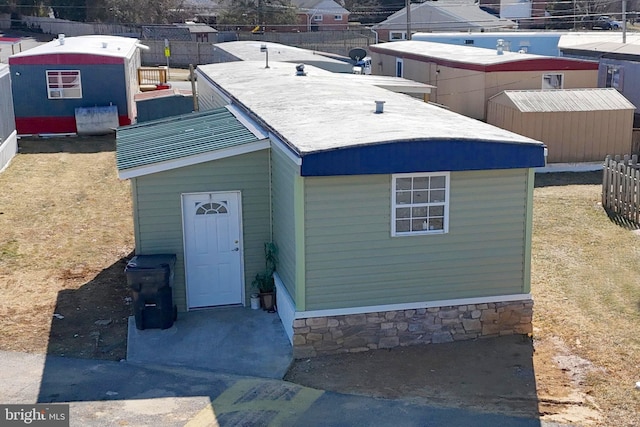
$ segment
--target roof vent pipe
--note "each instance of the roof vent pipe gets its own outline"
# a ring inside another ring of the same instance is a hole
[[[266,44],[262,44],[260,48],[260,51],[265,53],[266,63],[265,68],[267,69],[271,67],[269,67],[268,58],[268,48]]]
[[[499,39],[498,38],[496,47],[497,53],[497,55],[503,55],[504,49],[504,41],[503,39]]]
[[[304,70],[305,67],[304,64],[300,64],[296,66],[296,76],[305,76],[306,74],[306,72]]]
[[[108,43],[106,42],[102,42],[102,48],[105,48],[106,49],[108,45]]]
[[[59,34],[58,37],[59,43],[60,45],[64,45],[65,41],[65,34]]]
[[[375,102],[376,104],[375,114],[379,114],[383,113],[383,112],[385,101],[380,101],[376,100]]]

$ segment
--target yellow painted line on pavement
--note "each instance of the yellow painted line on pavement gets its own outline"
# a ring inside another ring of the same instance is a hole
[[[193,418],[184,426],[187,427],[219,427],[219,424],[216,418],[216,416],[213,410],[212,404],[209,404],[203,409]]]
[[[271,400],[258,397],[252,399],[249,393],[260,391],[260,387],[270,384],[261,380],[240,380],[215,399],[212,403],[206,406],[187,423],[184,427],[215,427],[220,426],[216,417],[226,413],[240,412],[255,413],[262,411],[277,412],[268,425],[273,427],[281,425],[289,418],[296,419],[306,411],[325,391],[291,385],[284,385],[290,391],[295,390],[295,394],[289,399],[276,398]]]

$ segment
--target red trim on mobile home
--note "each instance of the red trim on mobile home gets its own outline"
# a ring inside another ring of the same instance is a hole
[[[71,65],[75,66],[80,65],[92,65],[115,64],[124,64],[125,59],[122,57],[118,57],[84,54],[79,53],[77,54],[66,53],[62,54],[47,54],[30,56],[10,57],[9,62],[10,65]]]
[[[463,60],[457,61],[413,53],[400,52],[392,49],[388,49],[380,47],[369,47],[372,52],[423,62],[428,62],[451,68],[463,69],[482,72],[536,71],[582,70],[598,70],[598,62],[549,57],[520,59],[516,58],[509,58],[502,63],[486,64],[470,63]]]
[[[53,134],[76,133],[77,131],[75,120],[75,116],[69,117],[25,117],[21,118],[17,117],[15,118],[17,132],[19,135],[40,134]],[[124,126],[132,124],[132,120],[128,117],[122,115],[118,117],[119,125]]]

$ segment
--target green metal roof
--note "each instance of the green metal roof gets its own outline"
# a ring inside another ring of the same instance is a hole
[[[189,157],[259,141],[258,137],[244,126],[230,111],[223,107],[218,109],[157,120],[130,126],[118,128],[116,156],[118,170],[121,171]]]

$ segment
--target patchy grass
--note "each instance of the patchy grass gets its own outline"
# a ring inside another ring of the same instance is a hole
[[[534,195],[534,226],[532,256],[532,290],[536,303],[534,320],[535,334],[540,337],[558,337],[578,356],[591,362],[593,367],[581,382],[584,389],[593,399],[604,415],[603,425],[637,426],[640,409],[640,392],[634,389],[636,381],[640,381],[640,339],[637,330],[640,320],[640,236],[609,218],[600,203],[601,188],[599,184],[591,184],[598,175],[592,174],[569,174],[552,177],[536,176],[536,184],[544,184],[553,179],[551,186],[537,186]]]
[[[21,141],[21,152],[0,176],[0,287],[3,297],[0,301],[0,345],[2,349],[116,359],[124,357],[126,345],[126,318],[131,310],[123,301],[127,293],[122,272],[122,259],[132,252],[133,244],[129,183],[117,180],[112,136],[106,145],[104,139],[74,139]],[[111,324],[104,326],[96,325],[94,321],[111,319]],[[67,153],[57,149],[66,144]],[[120,343],[119,350],[113,345]]]
[[[12,259],[18,257],[18,242],[15,240],[10,240],[5,242],[0,245],[0,260],[7,260]]]

